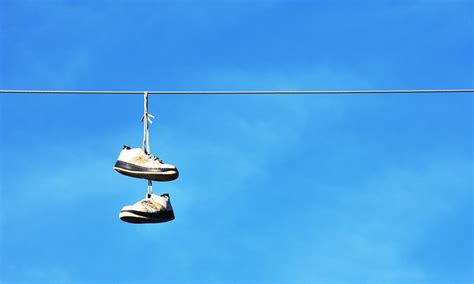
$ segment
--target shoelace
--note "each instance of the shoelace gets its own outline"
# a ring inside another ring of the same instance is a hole
[[[147,119],[147,121],[151,124],[153,123],[151,119],[149,118],[153,118],[154,120],[155,116],[153,116],[153,115],[149,113],[146,113],[142,116],[141,121],[145,120],[143,119]]]
[[[155,210],[153,211],[157,211],[159,210],[156,204],[156,203],[151,200],[147,198],[148,199],[144,199],[139,202],[148,209]]]
[[[164,163],[163,160],[162,161],[159,157],[149,154],[147,154],[151,160],[159,161],[159,162],[163,164]]]

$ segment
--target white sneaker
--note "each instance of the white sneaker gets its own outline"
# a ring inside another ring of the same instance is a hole
[[[170,221],[175,219],[174,213],[170,201],[169,194],[158,195],[152,194],[148,195],[148,193],[146,198],[138,202],[133,205],[123,207],[119,215],[119,217],[122,221],[130,223],[160,223]]]
[[[179,173],[176,167],[169,164],[165,164],[157,157],[145,153],[142,148],[131,148],[128,146],[124,146],[114,167],[116,171],[122,174],[133,177],[156,181],[171,181],[177,179],[179,175]]]

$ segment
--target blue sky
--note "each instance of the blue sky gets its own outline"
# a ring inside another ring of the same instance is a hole
[[[151,130],[151,150],[167,162],[177,165],[181,175],[176,182],[155,184],[155,193],[169,192],[177,220],[159,225],[129,225],[117,219],[121,207],[139,201],[146,194],[146,181],[126,178],[111,169],[123,145],[139,146],[142,138],[142,96],[0,95],[1,162],[0,167],[0,282],[5,283],[157,283],[470,283],[474,282],[473,109],[473,94],[399,95],[315,96],[150,96],[150,112],[157,116]],[[17,1],[0,2],[0,89],[189,90],[310,90],[474,88],[474,3],[470,1]]]

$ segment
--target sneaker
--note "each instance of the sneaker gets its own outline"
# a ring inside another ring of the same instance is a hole
[[[177,179],[179,175],[177,168],[174,166],[169,164],[165,164],[159,158],[149,154],[146,154],[142,148],[131,148],[128,146],[124,146],[114,167],[116,171],[122,174],[133,177],[156,181],[171,181]]]
[[[170,201],[169,194],[158,195],[152,194],[147,194],[146,198],[138,202],[133,205],[123,207],[119,215],[119,217],[122,221],[130,223],[160,223],[170,221],[175,219],[174,213]]]

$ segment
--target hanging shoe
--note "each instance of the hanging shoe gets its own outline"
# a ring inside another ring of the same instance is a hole
[[[130,223],[160,223],[170,221],[175,219],[174,213],[170,201],[169,194],[158,195],[152,194],[147,194],[146,198],[138,202],[133,205],[123,207],[119,215],[119,217],[122,221]]]
[[[177,179],[179,175],[179,173],[176,167],[169,164],[165,164],[159,158],[144,152],[142,148],[131,148],[128,146],[124,146],[114,167],[116,171],[122,174],[133,177],[156,181],[171,181]]]

